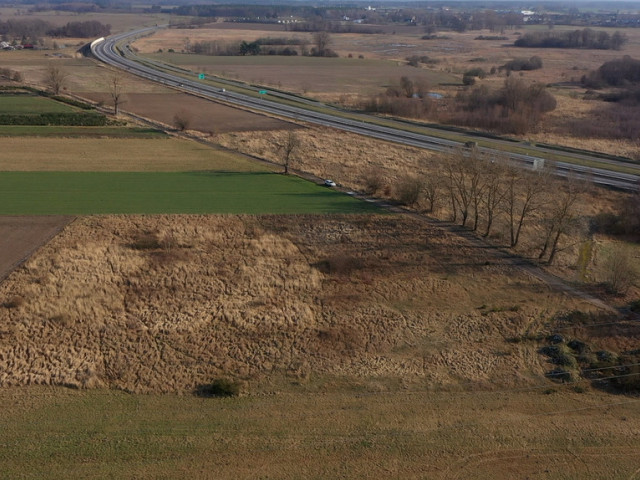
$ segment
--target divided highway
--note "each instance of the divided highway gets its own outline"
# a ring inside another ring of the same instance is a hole
[[[371,137],[435,151],[448,151],[463,145],[459,142],[369,123],[367,115],[360,115],[358,120],[314,111],[307,109],[253,97],[211,86],[167,72],[167,65],[145,59],[137,59],[135,55],[128,47],[128,41],[151,33],[161,27],[148,27],[133,31],[98,39],[91,43],[91,52],[100,61],[152,81],[222,102],[301,121],[334,128]],[[638,190],[640,175],[634,175],[598,168],[590,168],[566,162],[555,162],[558,175],[567,175],[570,171],[574,175],[587,178],[595,183],[627,190]],[[544,158],[520,154],[508,153],[512,160],[531,167]],[[481,147],[480,151],[504,155],[505,151]],[[594,162],[606,163],[602,159],[592,158]],[[620,165],[630,166],[621,162]],[[303,103],[316,103],[307,101]],[[615,161],[606,160],[610,163]]]

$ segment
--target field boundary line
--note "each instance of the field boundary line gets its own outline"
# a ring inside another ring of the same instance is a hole
[[[7,279],[11,273],[21,266],[40,249],[50,242],[68,226],[74,222],[77,218],[76,216],[58,215],[54,215],[51,217],[60,217],[61,220],[64,219],[63,223],[55,227],[53,231],[51,232],[40,242],[27,251],[24,255],[8,267],[4,273],[0,273],[0,283]]]

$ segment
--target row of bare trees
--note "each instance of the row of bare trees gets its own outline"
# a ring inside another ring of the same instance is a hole
[[[563,182],[552,175],[549,168],[525,169],[512,163],[508,158],[485,154],[474,148],[461,150],[442,158],[438,169],[426,176],[408,176],[400,181],[396,192],[399,200],[409,204],[425,201],[427,210],[433,211],[442,207],[449,213],[450,220],[474,231],[481,230],[484,237],[491,236],[499,218],[505,227],[510,247],[516,247],[520,242],[523,230],[530,225],[535,228],[540,239],[538,257],[552,263],[562,247],[562,242],[579,224],[578,200],[585,184],[572,177]]]
[[[106,78],[105,82],[108,93],[113,105],[115,115],[118,115],[120,107],[124,100],[125,82],[123,76],[116,72]],[[45,72],[44,82],[49,90],[53,95],[59,95],[62,90],[66,88],[69,76],[64,70],[51,63],[47,68]]]

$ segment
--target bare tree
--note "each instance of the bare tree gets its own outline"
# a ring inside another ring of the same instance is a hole
[[[432,173],[431,175],[425,176],[423,190],[424,188],[424,195],[426,199],[429,203],[428,210],[430,212],[434,212],[440,193],[440,185],[441,179],[440,175],[436,173]]]
[[[122,77],[118,73],[114,73],[108,80],[108,90],[113,104],[114,110],[114,114],[118,115],[120,106],[123,102],[124,92],[123,94],[124,86],[124,81]],[[180,129],[184,131],[184,128]]]
[[[449,176],[449,180],[452,190],[452,195],[455,196],[455,203],[460,211],[461,217],[461,225],[465,227],[469,216],[472,200],[472,182],[470,181],[471,173],[468,168],[464,152],[460,150],[449,157],[447,172]]]
[[[45,82],[47,86],[51,91],[54,95],[58,95],[63,88],[66,82],[67,75],[58,67],[54,65],[50,64],[47,68],[45,76]]]
[[[512,165],[508,169],[506,176],[506,187],[504,207],[509,220],[510,240],[510,246],[513,247],[517,246],[523,226],[531,214],[535,212],[539,207],[539,202],[544,193],[544,189],[550,173],[546,170],[535,172],[530,172]]]
[[[482,197],[482,202],[486,216],[486,226],[484,234],[485,238],[489,236],[495,219],[500,212],[499,207],[505,198],[506,190],[504,185],[505,169],[504,159],[494,159],[486,165],[486,177],[484,193]]]
[[[444,175],[446,179],[446,187],[447,191],[451,204],[451,221],[456,223],[457,217],[458,205],[458,201],[456,193],[456,183],[454,179],[455,175],[455,170],[454,160],[453,156],[445,156],[444,161],[445,170]]]
[[[328,31],[324,30],[320,30],[313,34],[313,41],[315,45],[315,51],[316,49],[315,55],[320,56],[324,56],[331,42],[331,37]]]
[[[559,249],[559,244],[560,238],[568,233],[571,228],[577,224],[577,212],[576,207],[581,194],[584,190],[584,185],[574,178],[570,177],[563,189],[553,189],[559,193],[554,193],[549,203],[550,207],[547,219],[547,226],[545,239],[538,258],[542,259],[550,248],[549,256],[547,261],[551,265]],[[559,185],[559,182],[553,182]]]
[[[187,130],[190,126],[191,122],[191,118],[186,110],[181,110],[175,114],[173,120],[174,125],[178,130],[183,131]]]
[[[289,173],[289,169],[294,156],[295,151],[299,148],[301,143],[299,137],[293,130],[289,130],[286,137],[284,142],[278,148],[282,154],[282,161],[284,168],[284,173],[285,175]]]
[[[481,154],[475,147],[471,152],[470,156],[467,158],[466,167],[468,171],[469,187],[470,195],[474,210],[474,215],[473,232],[478,229],[480,210],[481,203],[486,185],[485,170],[486,172],[488,162],[486,157]]]

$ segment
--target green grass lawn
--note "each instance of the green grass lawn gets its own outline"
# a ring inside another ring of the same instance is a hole
[[[92,214],[227,213],[231,214],[364,213],[378,210],[369,204],[346,195],[295,177],[266,172],[19,172],[0,172],[0,214],[8,215],[53,214]]]
[[[0,113],[5,114],[29,114],[52,113],[69,113],[78,111],[78,109],[60,102],[49,99],[45,97],[26,95],[0,95]]]

